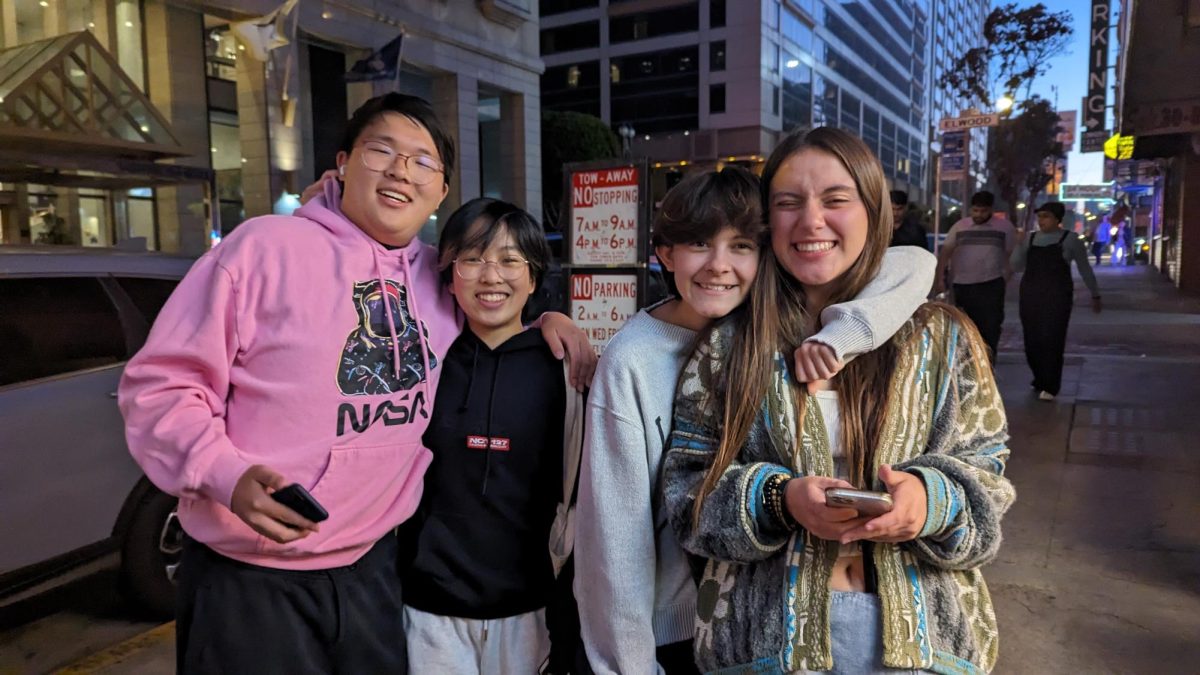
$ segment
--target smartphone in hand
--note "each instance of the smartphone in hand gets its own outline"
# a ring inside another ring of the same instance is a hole
[[[273,499],[294,511],[301,516],[315,523],[326,520],[329,514],[313,496],[301,485],[296,482],[286,487],[270,494]]]
[[[838,508],[851,508],[857,510],[862,516],[878,516],[890,512],[893,507],[893,501],[891,495],[886,492],[871,491],[843,488],[826,488],[825,493],[825,500],[826,506]]]

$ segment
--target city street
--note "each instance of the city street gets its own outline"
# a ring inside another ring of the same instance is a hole
[[[1013,437],[1009,474],[1018,488],[1018,500],[1005,520],[1005,545],[986,573],[999,616],[1002,649],[997,673],[1191,673],[1200,657],[1200,526],[1195,518],[1200,511],[1200,459],[1194,441],[1200,434],[1200,418],[1193,414],[1200,397],[1200,300],[1185,298],[1149,267],[1103,267],[1097,270],[1106,305],[1100,316],[1088,312],[1085,294],[1079,292],[1070,335],[1064,389],[1056,402],[1041,402],[1032,393],[1021,347],[1015,287],[1010,288],[1008,315],[998,368]],[[113,576],[105,571],[19,609],[16,622],[0,626],[0,675],[52,672],[83,673],[169,673],[174,668],[171,625],[159,627],[130,616],[112,590]]]

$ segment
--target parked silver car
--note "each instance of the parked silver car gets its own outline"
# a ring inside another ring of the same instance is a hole
[[[141,347],[160,309],[194,259],[105,249],[0,246],[0,543],[0,607],[51,585],[67,571],[117,550],[120,554],[122,590],[138,605],[158,615],[169,615],[173,607],[173,572],[178,560],[181,532],[174,516],[176,500],[155,488],[143,475],[126,448],[116,392],[125,362]]]

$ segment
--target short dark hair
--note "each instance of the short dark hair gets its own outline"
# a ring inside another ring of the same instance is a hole
[[[741,235],[753,240],[761,246],[766,244],[768,229],[761,209],[759,179],[747,169],[737,166],[726,166],[722,170],[694,173],[686,177],[667,192],[653,225],[652,245],[657,246],[670,246],[710,240],[726,227],[731,227]],[[672,273],[664,269],[663,276],[671,295],[678,295]]]
[[[906,206],[909,202],[909,197],[907,192],[902,190],[890,190],[890,200],[893,205],[898,206]]]
[[[970,201],[970,206],[980,206],[990,208],[994,207],[995,199],[994,194],[988,191],[980,191],[973,194]]]
[[[355,111],[348,122],[339,149],[349,154],[363,131],[384,114],[391,112],[405,116],[423,127],[430,133],[444,169],[443,176],[444,183],[448,185],[453,172],[456,157],[453,140],[442,125],[431,105],[425,100],[419,97],[392,92],[368,100]]]
[[[535,284],[540,288],[546,270],[552,257],[543,229],[534,217],[516,205],[492,198],[480,197],[466,202],[450,215],[439,239],[439,268],[443,284],[450,285],[453,280],[453,260],[462,252],[486,249],[497,235],[505,230],[510,234],[522,256],[528,260]]]
[[[1060,202],[1047,202],[1036,208],[1035,212],[1040,212],[1044,211],[1049,213],[1055,217],[1057,221],[1061,223],[1065,215],[1065,206]]]

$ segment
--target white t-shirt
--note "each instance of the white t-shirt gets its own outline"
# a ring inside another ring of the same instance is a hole
[[[818,390],[814,395],[820,409],[825,427],[834,468],[834,477],[844,480],[849,480],[849,464],[845,446],[843,441],[840,421],[841,413],[838,392],[833,390]],[[856,556],[862,556],[862,550],[860,542],[852,542],[848,544],[839,544],[839,557]]]
[[[954,284],[971,284],[987,282],[1004,276],[1007,262],[1016,242],[1016,232],[1012,224],[1006,220],[993,216],[978,226],[971,218],[964,218],[951,227],[944,244],[953,247],[951,262],[951,277]]]

